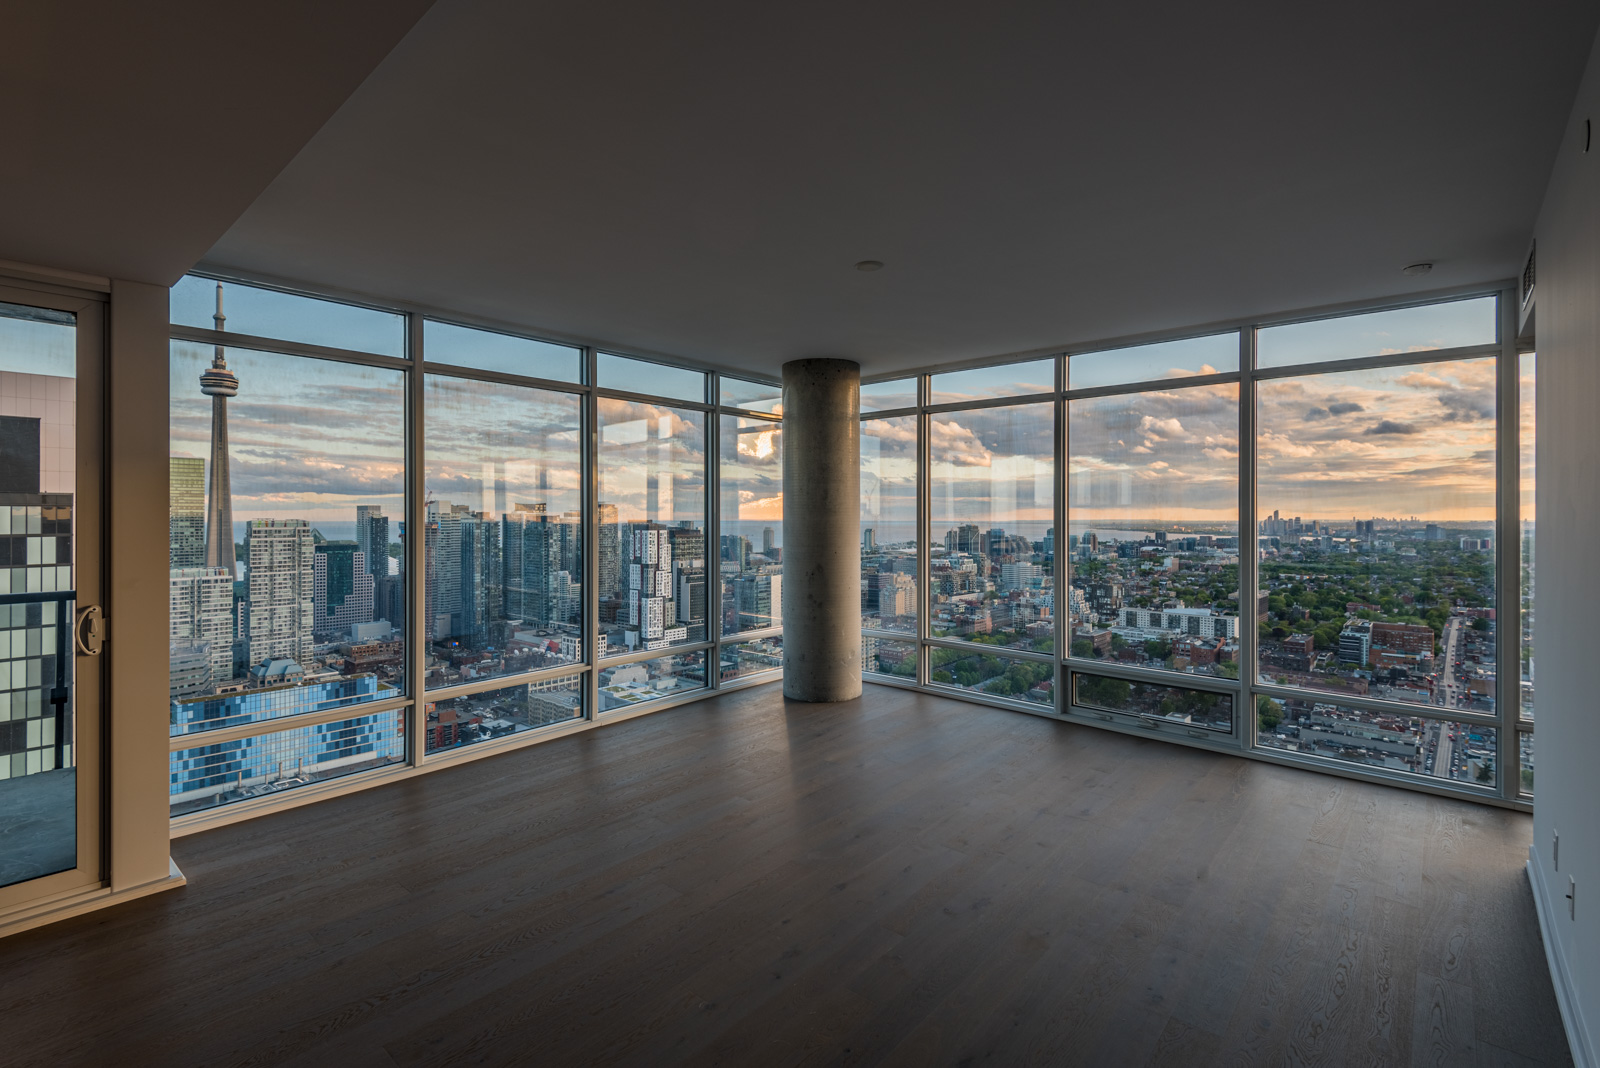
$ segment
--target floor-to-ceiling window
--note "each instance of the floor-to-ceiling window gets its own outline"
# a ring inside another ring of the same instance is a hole
[[[927,373],[863,386],[863,640],[867,675],[1190,742],[1515,803],[1533,787],[1532,355],[1516,353],[1500,292],[1480,293],[1326,316],[1284,317],[1166,338],[1076,347],[1057,357]],[[893,501],[921,509],[916,527],[893,545],[880,535]],[[904,595],[898,571],[923,575]]]
[[[354,776],[401,772],[434,759],[464,757],[763,677],[781,669],[782,392],[775,385],[401,309],[365,305],[244,282],[189,276],[174,288],[171,360],[171,790],[173,815],[266,808],[278,796]]]

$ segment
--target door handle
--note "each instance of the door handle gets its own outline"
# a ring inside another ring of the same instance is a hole
[[[75,618],[74,635],[74,642],[77,654],[84,656],[94,656],[102,654],[106,636],[107,622],[100,605],[90,605],[78,611]]]

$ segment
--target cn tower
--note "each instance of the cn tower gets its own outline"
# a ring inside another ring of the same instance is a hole
[[[237,377],[227,368],[224,347],[219,343],[214,350],[213,364],[200,377],[202,394],[212,397],[213,406],[206,527],[205,567],[224,568],[230,577],[236,574],[236,560],[232,518],[227,399],[238,394]],[[224,331],[223,286],[219,282],[216,288],[215,330]]]

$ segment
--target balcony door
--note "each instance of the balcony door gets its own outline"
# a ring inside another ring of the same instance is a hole
[[[0,914],[30,903],[100,885],[104,878],[101,843],[101,671],[99,645],[101,478],[103,303],[65,291],[0,285]]]

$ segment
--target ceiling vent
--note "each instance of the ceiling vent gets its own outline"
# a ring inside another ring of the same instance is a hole
[[[1536,265],[1536,241],[1531,247],[1521,278],[1521,307],[1526,310],[1533,293],[1535,283]]]

